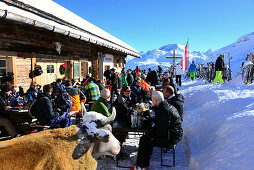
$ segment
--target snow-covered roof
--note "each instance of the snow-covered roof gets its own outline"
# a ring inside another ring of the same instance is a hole
[[[115,37],[106,32],[98,27],[92,24],[70,11],[59,5],[51,0],[20,0],[15,2],[5,1],[7,2],[0,1],[0,10],[5,10],[7,14],[6,19],[18,20],[14,16],[13,18],[13,14],[20,16],[19,20],[25,21],[25,23],[37,26],[44,24],[48,27],[52,27],[54,31],[60,33],[79,39],[110,48],[136,57],[140,57],[140,56],[137,50]],[[2,16],[6,15],[6,14],[2,14]],[[39,22],[41,24],[35,24]]]

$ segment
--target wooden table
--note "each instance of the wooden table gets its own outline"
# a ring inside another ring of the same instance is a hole
[[[23,110],[12,109],[4,111],[2,115],[11,121],[15,124],[21,124],[26,122],[30,123],[32,120],[31,116],[29,114],[28,110]]]

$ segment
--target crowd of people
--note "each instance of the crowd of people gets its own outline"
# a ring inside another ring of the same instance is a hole
[[[162,140],[166,140],[171,144],[175,144],[180,141],[183,133],[181,126],[183,119],[183,111],[184,97],[178,91],[177,85],[181,85],[181,78],[178,77],[176,85],[170,72],[166,72],[162,75],[162,70],[158,71],[149,69],[148,72],[137,67],[135,70],[125,70],[123,67],[120,73],[116,73],[116,69],[108,67],[104,74],[105,80],[97,80],[88,75],[82,82],[77,82],[69,80],[65,77],[50,84],[44,85],[41,90],[36,82],[31,82],[30,87],[24,95],[20,96],[16,89],[17,86],[3,85],[1,90],[0,103],[1,111],[5,111],[12,107],[23,105],[29,106],[29,112],[32,117],[37,119],[38,124],[50,126],[52,128],[63,128],[72,125],[70,113],[74,111],[78,112],[76,117],[83,118],[82,108],[83,104],[89,103],[87,110],[95,111],[105,116],[110,117],[112,107],[116,107],[116,118],[114,124],[120,127],[131,127],[131,115],[134,114],[138,104],[143,103],[148,103],[150,109],[142,115],[151,115],[152,109],[156,115],[147,120],[151,126],[147,126],[149,132],[142,137],[140,141],[136,166],[143,168],[149,167],[149,158],[152,153],[152,148],[157,145]],[[0,115],[0,126],[3,126],[13,138],[19,135],[11,121]],[[124,142],[128,133],[116,136],[121,144]],[[118,157],[125,157],[127,154],[121,151]]]

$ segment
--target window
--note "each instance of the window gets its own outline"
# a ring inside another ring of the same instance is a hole
[[[5,72],[6,74],[6,60],[0,60],[0,77],[2,77]]]
[[[54,73],[54,65],[47,65],[47,73]]]
[[[79,63],[74,63],[74,78],[79,78]]]

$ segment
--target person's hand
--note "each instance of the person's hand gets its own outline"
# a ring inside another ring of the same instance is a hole
[[[141,88],[142,88],[143,91],[145,88],[144,84]]]
[[[11,106],[7,106],[6,109],[7,110],[11,109]]]

